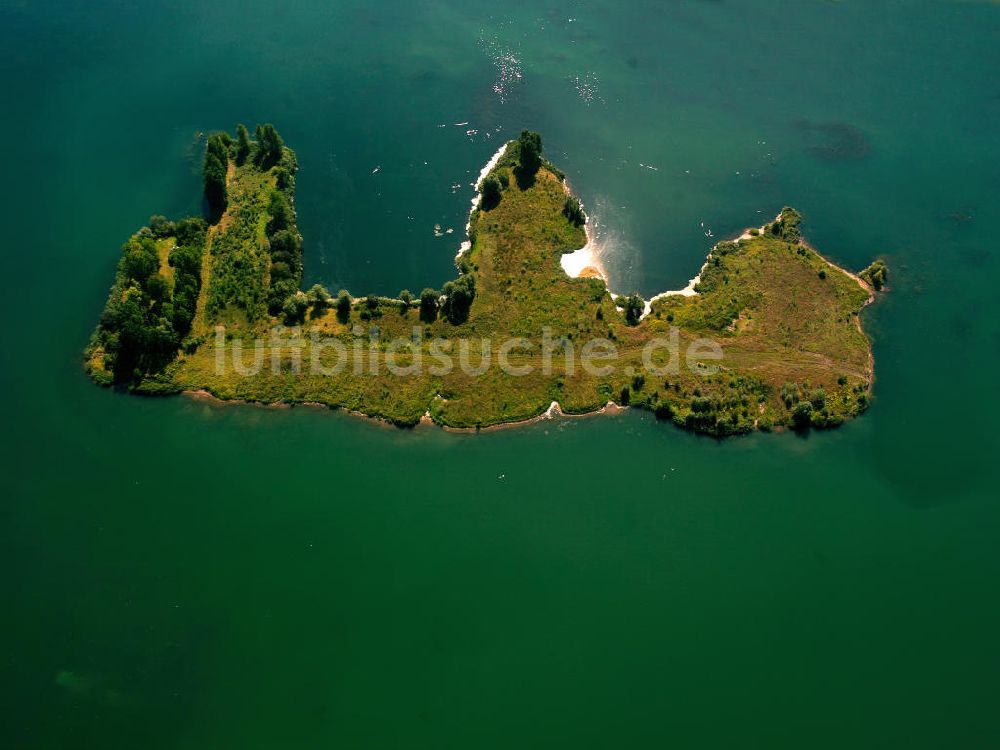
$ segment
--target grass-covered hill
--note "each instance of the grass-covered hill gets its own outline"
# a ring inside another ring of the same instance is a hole
[[[601,279],[567,277],[559,257],[586,244],[583,213],[557,168],[541,159],[541,138],[531,132],[512,142],[481,184],[482,201],[470,218],[470,248],[458,258],[459,276],[439,289],[393,297],[333,295],[320,286],[301,291],[302,242],[294,221],[295,157],[271,126],[264,125],[251,138],[245,128],[210,137],[205,153],[205,190],[209,218],[171,222],[158,216],[126,243],[109,299],[86,355],[86,368],[95,381],[148,394],[205,391],[219,398],[268,403],[318,403],[413,426],[427,415],[442,426],[476,428],[521,421],[543,414],[555,400],[565,413],[591,413],[610,402],[647,408],[681,426],[718,436],[774,427],[834,426],[867,408],[873,377],[871,349],[857,316],[874,295],[868,283],[831,264],[800,239],[798,213],[786,208],[774,223],[712,248],[693,296],[672,295],[655,298],[647,315],[638,296],[613,298]],[[887,275],[884,266],[874,264],[865,277],[880,289]],[[713,342],[714,354],[700,358],[689,355],[707,341]]]

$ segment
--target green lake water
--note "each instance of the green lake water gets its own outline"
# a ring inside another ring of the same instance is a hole
[[[1000,360],[996,228],[1000,223],[1000,5],[985,1],[643,0],[367,2],[63,2],[46,5],[0,0],[0,57],[5,344],[0,379],[5,396],[0,505],[0,746],[7,748],[704,748],[989,748],[999,746],[1000,521],[996,381]],[[721,442],[691,435],[639,413],[552,422],[476,436],[382,427],[335,412],[213,406],[183,398],[148,400],[99,389],[85,380],[79,357],[106,297],[121,243],[154,212],[178,216],[200,211],[199,133],[272,120],[297,152],[307,282],[379,294],[439,285],[449,277],[472,193],[469,184],[505,136],[536,128],[596,221],[613,288],[648,293],[685,285],[714,241],[794,205],[805,214],[807,237],[837,263],[856,270],[880,254],[891,264],[892,292],[862,317],[875,346],[875,405],[857,421],[827,433],[755,435]]]

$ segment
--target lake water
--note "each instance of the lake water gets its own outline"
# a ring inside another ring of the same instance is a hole
[[[1000,4],[974,1],[585,0],[506,4],[476,0],[353,2],[61,2],[57,6],[0,1],[0,79],[3,85],[5,318],[8,322],[0,381],[6,395],[0,535],[3,590],[0,745],[12,748],[639,748],[982,748],[998,746],[1000,522],[996,383],[1000,354],[995,227],[1000,223]],[[649,293],[685,285],[714,241],[794,205],[805,214],[807,237],[837,263],[856,270],[881,254],[891,264],[892,292],[863,315],[876,355],[875,406],[836,432],[750,436],[721,442],[690,435],[639,413],[561,421],[476,436],[384,428],[334,412],[212,406],[182,398],[146,400],[95,388],[82,374],[79,357],[104,302],[121,243],[154,212],[179,216],[199,211],[199,133],[272,120],[299,155],[298,197],[308,282],[378,294],[439,285],[451,275],[476,173],[504,138],[535,128],[599,224],[603,261],[617,290]]]

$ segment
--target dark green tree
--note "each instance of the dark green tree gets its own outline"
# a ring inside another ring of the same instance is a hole
[[[163,216],[156,215],[151,217],[149,221],[149,229],[153,236],[159,239],[169,237],[174,235],[176,231],[175,223],[170,221]]]
[[[885,261],[878,259],[867,268],[861,272],[860,277],[866,281],[877,291],[881,291],[888,280],[888,269]]]
[[[280,161],[283,155],[284,144],[282,139],[272,124],[257,125],[255,134],[257,143],[257,153],[256,157],[258,165],[265,169],[272,167]]]
[[[121,270],[128,279],[133,280],[144,286],[151,275],[157,272],[159,265],[159,260],[155,243],[150,237],[143,238],[133,238],[128,241],[123,248],[124,253],[121,265]]]
[[[248,130],[244,124],[241,123],[236,126],[236,131],[237,137],[236,141],[235,158],[237,165],[243,165],[249,157],[251,150],[251,143]]]
[[[801,401],[795,407],[792,413],[792,417],[793,427],[797,430],[802,431],[806,429],[811,425],[814,408],[812,403],[808,401]]]
[[[645,302],[641,296],[637,293],[633,293],[624,299],[623,306],[625,314],[625,318],[628,325],[633,326],[638,325],[645,308]]]
[[[288,297],[283,304],[282,309],[285,325],[295,325],[303,322],[309,304],[306,294],[301,292],[297,292]]]
[[[446,282],[442,291],[445,298],[442,308],[442,312],[447,319],[454,324],[464,322],[468,317],[475,294],[475,277],[471,274],[466,274],[453,281]]]
[[[484,181],[482,187],[482,205],[484,210],[490,210],[498,205],[501,199],[501,185],[497,177],[490,175]]]
[[[213,214],[220,215],[225,209],[227,202],[227,192],[226,179],[228,164],[228,147],[222,134],[214,134],[208,138],[203,168],[203,176],[204,192],[210,208]]]
[[[328,290],[320,284],[314,284],[307,293],[308,302],[313,308],[314,312],[319,313],[323,312],[330,304],[332,300],[331,296]]]
[[[404,288],[399,294],[399,298],[401,302],[400,308],[401,314],[407,314],[413,299],[411,292]]]
[[[439,292],[426,287],[421,293],[420,298],[420,319],[426,322],[431,322],[435,320],[437,316]]]
[[[275,190],[270,193],[270,198],[268,209],[271,219],[268,225],[268,230],[269,234],[274,234],[289,227],[294,221],[294,217],[292,209],[286,197],[279,191]]]
[[[522,175],[526,177],[535,175],[541,165],[542,141],[540,134],[532,131],[524,130],[519,137],[520,169]]]
[[[336,306],[338,319],[343,323],[349,319],[351,310],[352,302],[350,294],[345,290],[340,290],[337,300]]]

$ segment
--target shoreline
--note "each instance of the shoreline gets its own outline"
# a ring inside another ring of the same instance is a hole
[[[612,291],[607,274],[593,248],[594,240],[590,230],[590,218],[588,214],[584,226],[588,241],[583,247],[570,253],[565,253],[560,259],[560,265],[570,278],[586,278],[582,272],[591,267],[604,282],[612,299],[616,299],[622,294]],[[691,297],[700,294],[695,289],[719,244],[723,242],[738,242],[755,238],[750,228],[746,228],[737,236],[731,239],[721,239],[712,246],[698,272],[683,289],[660,292],[645,300],[644,310],[639,319],[640,321],[651,313],[653,303],[669,296],[678,296]],[[873,303],[876,298],[874,290],[856,273],[840,266],[824,256],[803,236],[799,241],[830,267],[847,275],[867,292],[868,298],[862,309]],[[769,222],[757,228],[758,236],[764,235]],[[581,262],[585,257],[594,259],[591,263],[582,266]],[[857,319],[859,331],[863,333],[859,315]],[[568,182],[563,180],[564,187],[569,194]],[[772,221],[781,220],[780,211]],[[573,262],[571,257],[584,253]]]
[[[578,413],[568,413],[563,411],[558,401],[552,401],[547,409],[534,417],[473,427],[458,427],[444,424],[435,420],[429,410],[413,426],[397,424],[383,417],[367,414],[358,410],[311,401],[285,401],[265,402],[242,399],[225,399],[217,396],[206,389],[190,389],[180,391],[177,395],[185,397],[193,401],[207,403],[215,407],[247,406],[262,409],[275,410],[279,409],[286,410],[302,407],[340,412],[348,416],[362,419],[380,427],[397,429],[404,428],[417,429],[423,427],[433,427],[449,433],[465,434],[491,432],[526,426],[537,423],[558,418],[573,419],[595,417],[604,415],[615,416],[627,411],[632,407],[620,405],[611,400],[594,410]]]

